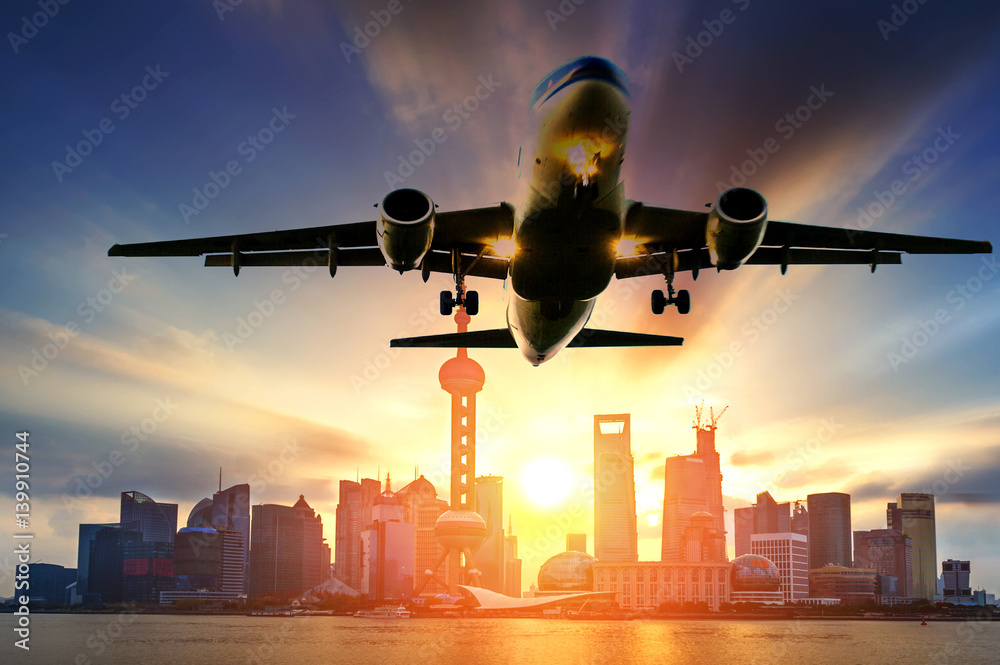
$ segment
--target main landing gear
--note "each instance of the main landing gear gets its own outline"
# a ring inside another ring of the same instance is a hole
[[[466,272],[462,270],[461,261],[461,253],[457,250],[452,250],[452,264],[456,286],[454,296],[448,291],[440,291],[440,313],[445,316],[451,315],[455,306],[464,307],[467,314],[471,316],[478,314],[479,308],[479,299],[477,290],[467,291],[465,285],[465,276]],[[485,252],[481,252],[466,270],[470,270]]]
[[[689,313],[690,309],[690,293],[686,290],[681,290],[675,293],[673,286],[673,280],[674,274],[673,270],[667,269],[664,274],[667,284],[667,295],[665,296],[662,290],[654,290],[651,295],[651,306],[652,312],[656,315],[663,314],[666,306],[671,305],[676,305],[678,312],[683,315]],[[676,263],[676,256],[675,256],[669,267]]]

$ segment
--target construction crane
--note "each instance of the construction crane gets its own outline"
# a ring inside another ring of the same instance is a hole
[[[728,408],[728,405],[724,406],[718,415],[715,415],[712,407],[709,408],[709,417],[702,426],[702,418],[704,411],[704,401],[699,405],[695,406],[696,417],[692,427],[697,430],[702,430],[715,431],[717,428],[717,423]]]

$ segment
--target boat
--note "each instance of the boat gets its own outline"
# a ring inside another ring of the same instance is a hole
[[[402,605],[397,607],[390,605],[386,605],[367,610],[360,610],[354,614],[355,617],[362,618],[389,619],[400,619],[411,618],[412,612]]]

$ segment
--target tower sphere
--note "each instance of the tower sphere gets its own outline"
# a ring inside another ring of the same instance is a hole
[[[471,358],[458,356],[449,359],[444,363],[439,371],[439,379],[442,389],[452,394],[471,394],[481,391],[485,383],[485,373],[481,365]]]
[[[467,510],[449,510],[440,515],[435,524],[435,533],[439,543],[444,547],[459,550],[469,549],[473,551],[477,550],[486,539],[487,533],[486,523],[480,515],[473,511]]]

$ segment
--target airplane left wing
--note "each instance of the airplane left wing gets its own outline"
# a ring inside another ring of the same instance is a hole
[[[272,266],[302,266],[329,265],[333,274],[338,266],[382,266],[387,264],[378,241],[378,222],[372,221],[256,233],[128,244],[115,244],[108,251],[108,256],[198,256],[206,254],[205,265],[212,267],[232,267],[237,275],[241,267]],[[511,237],[513,230],[513,208],[508,204],[502,203],[494,207],[462,210],[435,214],[430,251],[426,253],[422,267],[426,272],[452,273],[455,256],[462,263],[464,274],[505,280],[507,273],[507,258],[495,254],[494,245],[498,240]]]

